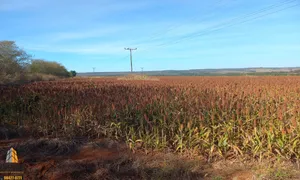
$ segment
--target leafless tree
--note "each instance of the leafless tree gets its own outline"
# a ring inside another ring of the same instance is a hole
[[[26,71],[27,67],[30,62],[31,56],[27,54],[24,50],[17,46],[14,41],[0,41],[0,81],[4,81],[10,78],[14,78],[17,76],[23,76]]]

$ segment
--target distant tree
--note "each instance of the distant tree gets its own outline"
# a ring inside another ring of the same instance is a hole
[[[44,61],[46,60],[38,59],[33,59],[29,67],[29,71],[32,73],[34,73],[47,74],[56,76],[61,77],[69,77],[70,75],[69,73],[64,66],[56,62]]]
[[[75,77],[77,74],[77,72],[73,70],[70,71],[70,76],[73,77]]]
[[[20,77],[25,74],[26,70],[31,58],[31,56],[26,53],[26,52],[16,45],[14,41],[0,41],[0,81],[9,81],[14,78],[19,77]]]

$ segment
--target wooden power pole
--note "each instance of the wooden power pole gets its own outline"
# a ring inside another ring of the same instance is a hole
[[[132,58],[132,52],[133,50],[137,50],[137,48],[124,48],[125,50],[129,50],[130,52],[130,60],[131,68],[131,72],[133,72]]]

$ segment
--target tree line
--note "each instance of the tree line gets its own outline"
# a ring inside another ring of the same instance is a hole
[[[14,41],[0,41],[0,84],[12,83],[29,81],[46,80],[52,80],[60,78],[72,77],[76,76],[76,71],[69,71],[61,64],[54,61],[48,61],[41,59],[33,59],[31,55],[24,51],[22,48],[18,47]]]

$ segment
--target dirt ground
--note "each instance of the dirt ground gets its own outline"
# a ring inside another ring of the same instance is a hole
[[[183,157],[177,154],[171,153],[154,152],[148,153],[138,151],[134,153],[127,149],[126,145],[118,142],[107,139],[99,139],[91,141],[84,138],[65,139],[61,138],[51,139],[26,139],[16,138],[18,139],[4,140],[0,140],[0,162],[5,162],[6,151],[12,146],[18,152],[19,162],[25,163],[25,178],[28,179],[86,179],[163,179],[202,179],[223,180],[227,179],[238,180],[267,179],[300,179],[299,173],[293,168],[289,168],[285,170],[272,168],[268,169],[267,166],[260,167],[256,165],[230,161],[221,161],[212,163],[208,163],[200,157]]]

